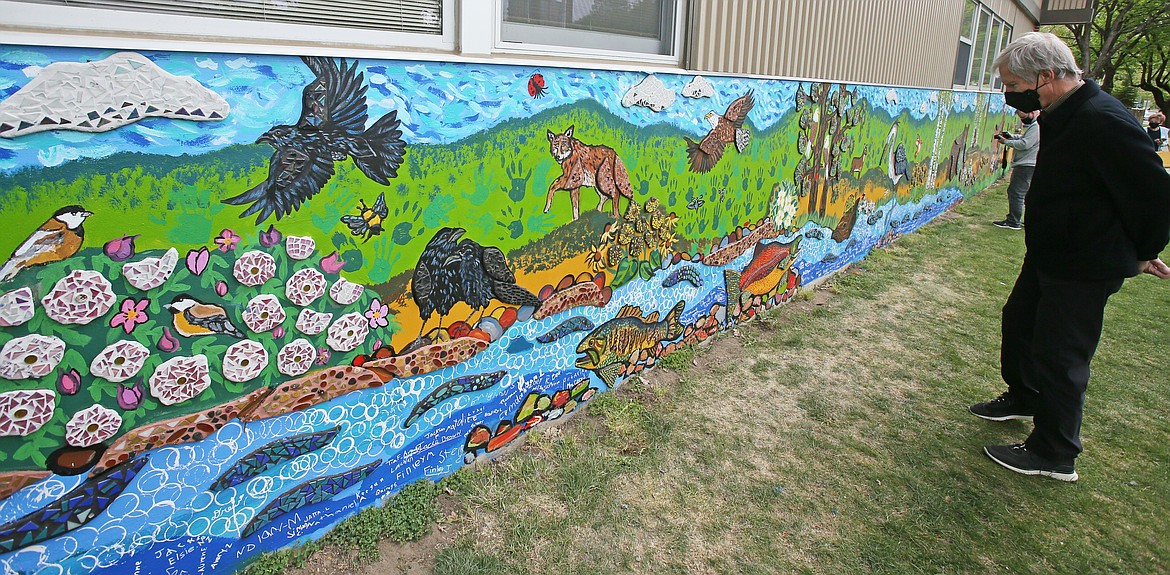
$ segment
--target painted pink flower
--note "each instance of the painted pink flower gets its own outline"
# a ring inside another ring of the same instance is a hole
[[[76,369],[70,369],[59,377],[57,384],[57,388],[60,393],[64,395],[74,395],[80,390],[81,382],[81,377],[79,373]]]
[[[214,238],[214,242],[218,247],[219,250],[226,253],[235,249],[240,240],[240,236],[230,229],[223,229],[218,237]]]
[[[87,447],[95,445],[112,437],[116,434],[122,423],[122,418],[118,413],[97,403],[82,411],[75,413],[71,419],[66,423],[66,440],[68,444],[77,447]]]
[[[197,250],[193,250],[189,251],[186,257],[186,264],[189,271],[194,275],[200,275],[206,268],[209,262],[210,256],[209,250],[205,247],[202,247]]]
[[[147,322],[148,316],[145,309],[150,305],[150,300],[145,298],[137,302],[132,299],[128,298],[122,302],[121,308],[121,312],[113,317],[110,323],[110,327],[116,327],[121,326],[127,334],[131,333],[136,325]]]
[[[218,281],[214,287],[215,292],[221,297],[226,296],[229,290],[228,286],[226,282],[222,281]]]
[[[271,247],[280,243],[283,238],[282,234],[274,228],[274,225],[270,225],[267,230],[260,233],[260,244],[264,247]]]
[[[388,322],[386,318],[389,313],[389,309],[388,305],[382,303],[377,297],[371,301],[369,310],[365,312],[364,316],[368,319],[370,328],[374,329],[387,326]]]
[[[156,346],[161,351],[169,353],[177,351],[182,346],[178,339],[173,336],[169,328],[165,327],[163,329],[163,334],[159,339]]]
[[[340,258],[339,254],[336,251],[328,256],[323,257],[320,261],[321,269],[328,274],[336,274],[340,272],[346,263]]]
[[[331,355],[331,351],[329,348],[322,346],[317,349],[317,365],[325,365],[329,362]]]
[[[124,410],[133,410],[140,406],[143,399],[144,391],[141,382],[137,382],[131,386],[127,387],[121,384],[117,384],[116,396],[118,405]]]

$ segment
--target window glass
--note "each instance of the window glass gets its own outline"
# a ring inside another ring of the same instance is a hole
[[[970,0],[965,5],[963,19],[960,29],[960,36],[969,39],[973,38],[973,26],[975,22],[974,18],[976,10],[976,3]]]
[[[984,57],[986,52],[987,34],[989,20],[987,11],[981,10],[977,12],[976,26],[977,26],[972,49],[973,53],[971,67],[971,72],[969,80],[963,83],[970,85],[978,83],[982,75],[982,71],[984,64]]]
[[[966,85],[971,56],[971,46],[970,41],[960,40],[957,53],[953,83],[956,85]]]
[[[1002,22],[997,19],[992,21],[992,26],[988,41],[988,49],[981,86],[986,88],[991,86],[993,73],[992,66],[994,59],[998,54],[999,40],[1002,28]]]
[[[503,42],[641,53],[666,56],[675,54],[675,26],[678,4],[677,0],[503,0],[501,35]]]

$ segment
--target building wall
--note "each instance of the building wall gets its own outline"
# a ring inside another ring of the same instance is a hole
[[[864,82],[887,85],[951,88],[956,48],[965,0],[934,2],[902,2],[891,0],[787,0],[782,2],[726,0],[697,0],[691,4],[691,41],[687,58],[689,68],[704,71]],[[1013,25],[1015,36],[1034,29],[1034,20],[1013,0],[983,0],[984,5]]]
[[[789,300],[799,290],[923,225],[1001,175],[1000,154],[988,137],[1007,123],[1001,95],[714,75],[658,74],[564,67],[162,51],[142,51],[0,45],[0,237],[0,451],[0,564],[5,572],[116,573],[230,573],[265,552],[307,540],[417,480],[436,480],[513,442],[529,429],[564,417],[681,346],[696,343]]]

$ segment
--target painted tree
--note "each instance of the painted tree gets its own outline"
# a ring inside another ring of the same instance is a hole
[[[854,143],[850,130],[860,125],[864,117],[864,110],[858,105],[857,88],[851,91],[839,85],[813,82],[809,84],[809,90],[805,92],[803,83],[799,84],[795,97],[795,107],[799,116],[797,145],[800,156],[794,175],[794,184],[801,197],[808,197],[808,213],[826,214],[831,187],[840,179],[842,156],[853,149]]]

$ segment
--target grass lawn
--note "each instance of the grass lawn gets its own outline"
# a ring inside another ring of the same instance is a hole
[[[1016,475],[984,457],[981,446],[1021,441],[1030,429],[1021,422],[990,423],[967,414],[968,404],[996,397],[1004,388],[998,377],[999,313],[1023,257],[1023,234],[990,226],[1007,209],[1002,183],[767,316],[719,336],[708,345],[676,352],[653,370],[592,401],[587,412],[558,428],[534,430],[524,447],[478,469],[462,471],[445,483],[453,494],[423,562],[440,575],[668,573],[949,574],[1170,573],[1170,379],[1164,366],[1170,356],[1170,283],[1149,276],[1131,279],[1111,301],[1088,392],[1078,484]],[[369,573],[391,572],[385,563],[357,568]]]

